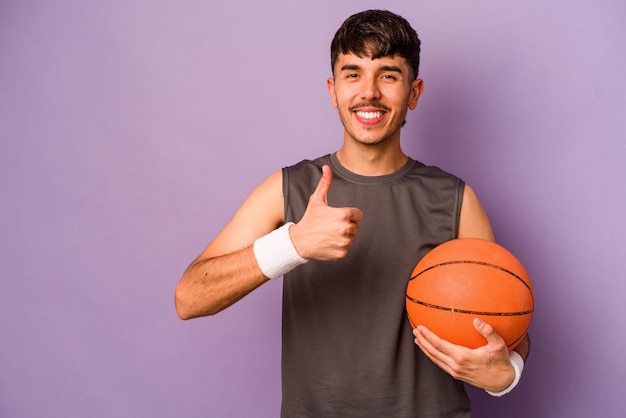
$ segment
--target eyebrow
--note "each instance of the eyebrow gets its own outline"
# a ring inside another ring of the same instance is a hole
[[[402,71],[400,67],[396,66],[384,66],[379,69],[382,71],[388,71],[402,73]]]
[[[386,65],[379,68],[379,71],[387,71],[396,72],[402,74],[402,72],[401,68],[397,66],[392,66]],[[362,68],[358,65],[354,64],[347,64],[343,66],[342,65],[341,71],[348,71],[359,70]]]

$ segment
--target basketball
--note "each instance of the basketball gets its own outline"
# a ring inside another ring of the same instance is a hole
[[[478,317],[492,326],[504,340],[510,350],[516,347],[526,334],[530,326],[534,310],[534,294],[531,281],[523,266],[514,255],[500,245],[486,240],[469,238],[448,241],[436,247],[425,255],[415,267],[410,277],[406,294],[406,309],[412,328],[423,325],[445,340],[471,348],[476,348],[486,344],[486,339],[473,327],[473,320]]]

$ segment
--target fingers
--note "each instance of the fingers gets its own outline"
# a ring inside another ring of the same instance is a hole
[[[319,181],[315,191],[311,196],[312,199],[316,199],[324,203],[324,204],[328,204],[328,192],[332,184],[333,176],[332,171],[328,165],[324,165],[322,168],[322,176]]]
[[[329,191],[333,181],[333,176],[331,168],[326,164],[322,168],[322,175],[315,189],[311,195],[305,212],[301,220],[289,230],[293,242],[300,255],[305,258],[311,258],[319,260],[336,260],[346,256],[349,249],[360,229],[359,223],[363,218],[363,212],[357,208],[329,206],[328,201]]]
[[[474,386],[497,392],[511,382],[512,367],[508,359],[508,351],[504,342],[491,325],[477,318],[473,324],[477,331],[487,339],[487,345],[472,349],[454,344],[441,338],[425,327],[420,325],[413,330],[415,342],[424,354],[439,367],[456,379],[464,381]]]
[[[452,344],[442,339],[425,327],[419,325],[413,332],[415,339],[415,343],[420,349],[430,360],[447,373],[454,376],[454,371],[451,366],[455,364],[453,359],[451,358],[450,347],[447,347],[446,344]]]
[[[424,326],[418,326],[414,331],[415,339],[415,343],[420,346],[424,344],[435,349],[435,350],[447,355],[451,355],[457,346],[448,341],[444,340]],[[496,350],[500,349],[505,344],[503,340],[493,327],[479,318],[474,318],[473,323],[476,330],[486,339],[487,344],[481,348],[490,348]]]
[[[363,218],[363,212],[357,208],[349,208],[351,212],[350,221],[356,223],[360,222]]]
[[[455,346],[451,343],[443,339],[425,327],[420,325],[414,331],[415,343],[422,348],[432,353],[440,353],[444,355],[449,355]]]

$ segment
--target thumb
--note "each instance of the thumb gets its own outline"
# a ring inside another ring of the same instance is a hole
[[[314,192],[311,197],[315,199],[320,200],[327,205],[328,203],[327,196],[328,198],[328,192],[332,183],[333,177],[332,171],[328,165],[324,165],[322,168],[322,176]]]
[[[482,320],[478,318],[474,318],[473,324],[475,328],[486,340],[488,344],[496,344],[503,341],[502,337],[498,334],[492,326],[486,323]]]

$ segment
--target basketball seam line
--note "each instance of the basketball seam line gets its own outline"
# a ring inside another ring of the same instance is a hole
[[[460,309],[449,307],[437,305],[415,299],[406,294],[406,298],[410,301],[426,307],[440,310],[460,313],[465,314],[479,315],[492,316],[519,316],[531,314],[534,312],[534,308],[529,310],[516,312],[488,312]]]
[[[531,294],[534,301],[534,293],[530,287],[523,279],[513,272],[495,264],[484,262],[472,260],[455,260],[436,264],[425,269],[413,276],[411,276],[409,280],[412,280],[416,278],[426,272],[437,267],[448,265],[457,264],[474,264],[481,265],[494,268],[502,271],[507,273],[511,275],[521,282],[527,288]]]

